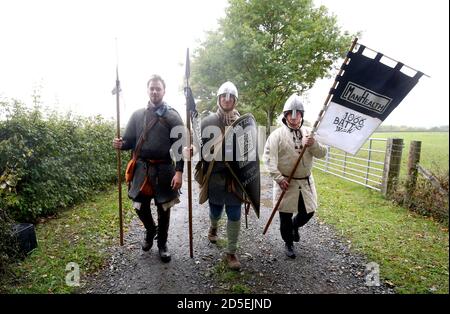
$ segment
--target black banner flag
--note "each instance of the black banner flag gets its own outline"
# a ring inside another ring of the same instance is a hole
[[[330,145],[352,154],[356,154],[362,145],[386,118],[401,102],[418,82],[423,73],[416,70],[415,76],[409,76],[401,71],[405,64],[397,62],[394,68],[382,62],[383,54],[377,53],[374,59],[363,54],[365,49],[370,49],[360,44],[356,52],[350,51],[348,55],[350,61],[343,65],[343,74],[337,77],[338,84],[335,89],[330,91],[333,96],[324,115],[321,120],[316,132],[316,137],[321,143]]]

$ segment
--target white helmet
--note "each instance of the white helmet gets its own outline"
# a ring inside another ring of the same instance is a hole
[[[304,107],[299,96],[295,93],[294,92],[287,100],[283,108],[283,115],[286,116],[286,114],[290,111],[292,111],[292,118],[296,118],[297,111],[298,112],[300,112],[302,117],[303,117],[304,113]]]
[[[227,81],[220,86],[217,93],[217,99],[219,102],[219,97],[224,94],[226,95],[226,99],[229,100],[230,95],[232,95],[236,98],[236,102],[237,102],[238,96],[238,91],[236,87],[232,82],[228,81]]]

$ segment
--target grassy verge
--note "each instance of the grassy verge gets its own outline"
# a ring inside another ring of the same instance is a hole
[[[71,293],[76,292],[77,287],[67,286],[66,277],[71,270],[66,270],[67,264],[71,262],[78,264],[80,273],[80,282],[83,286],[83,277],[87,274],[95,272],[104,265],[107,255],[106,249],[112,245],[119,245],[119,224],[117,187],[112,187],[107,191],[99,193],[89,201],[77,206],[59,213],[57,218],[51,219],[36,226],[36,233],[38,241],[38,248],[24,260],[12,266],[12,274],[1,280],[0,285],[0,292],[5,293]],[[130,203],[125,195],[123,200],[124,224],[125,230],[133,215]]]
[[[367,256],[370,262],[375,262],[379,264],[381,277],[395,288],[398,293],[449,293],[449,238],[448,229],[429,218],[425,218],[406,209],[398,206],[383,198],[380,193],[316,170],[315,175],[318,190],[320,207],[318,214],[319,219],[334,226],[337,231],[350,240],[354,248]]]

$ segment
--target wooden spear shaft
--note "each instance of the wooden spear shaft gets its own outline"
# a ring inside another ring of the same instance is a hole
[[[123,238],[123,219],[122,204],[122,200],[121,165],[121,153],[120,149],[116,149],[117,159],[117,164],[118,186],[119,218],[120,240],[120,244],[122,247],[124,243]],[[117,116],[116,137],[120,139],[120,108],[119,104],[120,90],[120,83],[118,75],[118,65],[116,68],[116,108]]]
[[[190,150],[192,146],[191,121],[191,117],[190,110],[188,103],[186,101],[186,116],[187,138],[187,146],[189,149],[189,156],[187,160],[187,170],[188,176],[187,174],[188,194],[188,211],[189,233],[189,241],[190,257],[193,258],[193,237],[192,214],[192,174],[191,167],[192,169],[191,155]],[[186,88],[189,88],[190,64],[189,57],[189,49],[187,49],[186,62]],[[185,100],[188,101],[188,99]]]
[[[338,82],[337,78],[341,76],[343,71],[344,65],[348,63],[349,57],[347,55],[336,78],[328,95],[324,103],[323,107],[318,116],[318,118],[314,124],[311,136],[314,136],[320,121],[326,111],[328,107],[328,104],[332,96],[331,92],[336,86]],[[263,231],[263,235],[265,235],[282,200],[287,190],[283,190],[275,206],[272,211],[268,221]],[[287,181],[289,184],[305,152],[307,147],[305,145],[301,151]],[[353,50],[357,43],[357,37],[353,41],[349,51],[353,51]]]
[[[191,172],[192,164],[190,154],[189,152],[189,156],[187,162],[187,169],[188,199],[188,210],[189,232],[189,239],[190,257],[193,258],[193,239],[192,216],[192,183]],[[187,147],[191,148],[192,144],[191,128],[190,117],[190,112],[188,108],[186,110],[186,120],[188,143]]]

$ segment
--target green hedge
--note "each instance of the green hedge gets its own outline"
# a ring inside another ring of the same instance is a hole
[[[100,117],[84,118],[68,114],[63,116],[55,112],[45,111],[38,107],[31,109],[16,101],[0,102],[0,208],[6,209],[14,219],[23,222],[34,222],[38,217],[52,215],[61,209],[86,199],[92,193],[102,189],[116,180],[116,154],[112,146],[112,140],[115,135],[115,124]]]
[[[17,240],[14,237],[12,233],[13,227],[13,222],[8,215],[4,209],[0,208],[0,271],[0,279],[10,270],[8,266],[20,256],[19,248]]]

